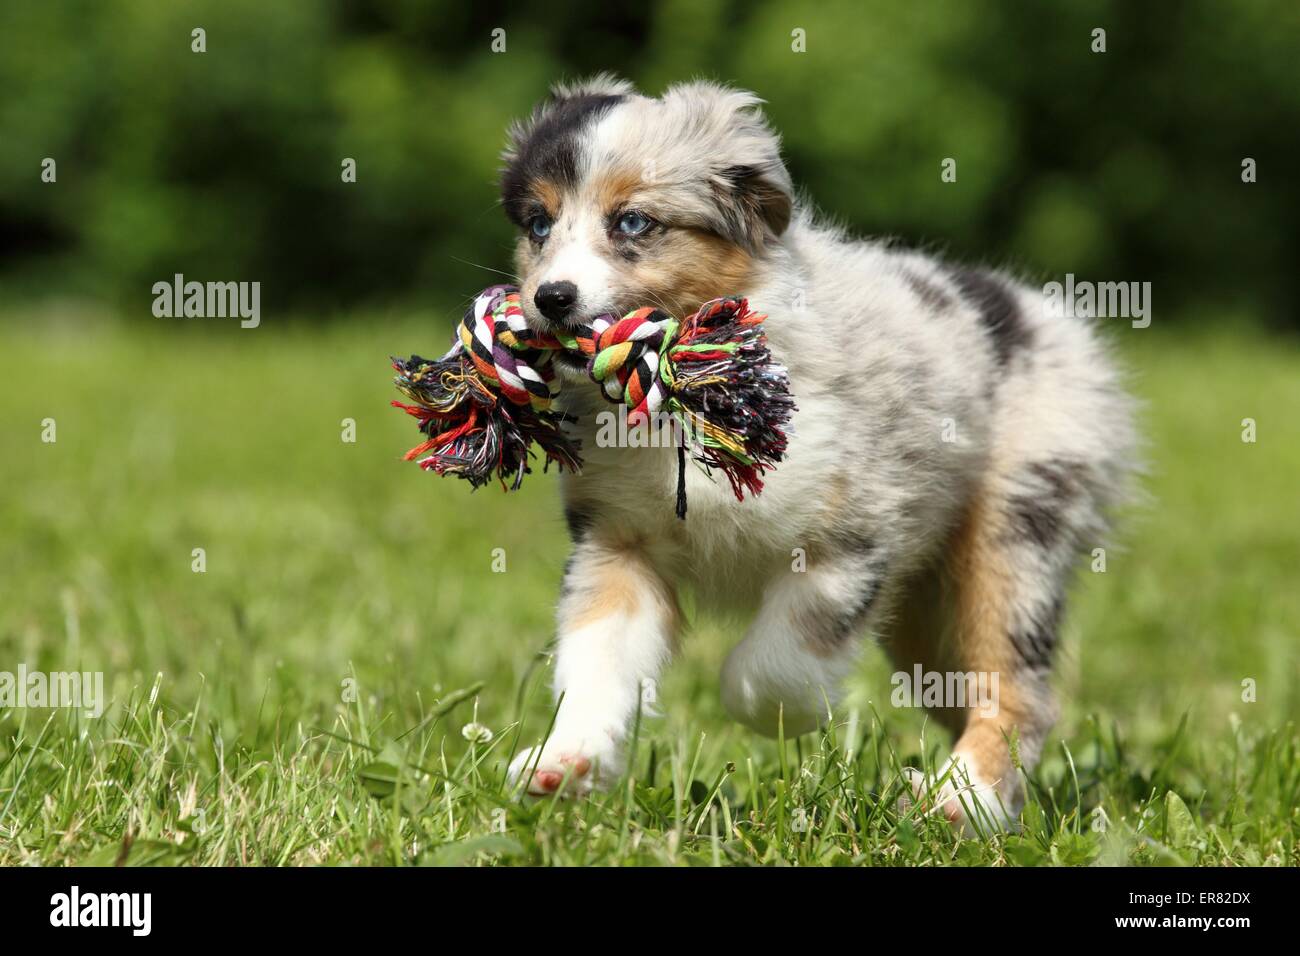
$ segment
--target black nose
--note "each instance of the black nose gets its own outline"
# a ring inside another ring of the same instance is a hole
[[[578,290],[574,283],[566,281],[544,283],[538,289],[534,297],[535,306],[548,320],[557,321],[562,319],[570,312],[578,297]]]

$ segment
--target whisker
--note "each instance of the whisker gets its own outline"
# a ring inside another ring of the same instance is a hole
[[[511,279],[516,283],[522,282],[521,278],[516,274],[477,263],[454,256],[452,256],[453,260],[463,264],[482,269],[486,271],[494,272]]]
[[[677,319],[674,310],[658,295],[645,290],[641,297],[651,300],[651,304]]]

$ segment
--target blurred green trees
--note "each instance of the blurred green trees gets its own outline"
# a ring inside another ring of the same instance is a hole
[[[265,309],[331,310],[356,303],[468,295],[510,265],[511,232],[495,205],[497,156],[506,122],[527,110],[554,79],[607,69],[627,75],[652,94],[675,80],[705,75],[752,88],[767,100],[795,177],[818,207],[858,232],[895,235],[967,258],[1012,265],[1027,274],[1152,281],[1157,321],[1177,311],[1241,310],[1296,324],[1289,273],[1300,260],[1300,75],[1300,5],[1291,0],[1050,3],[886,0],[785,3],[778,0],[662,0],[645,8],[588,2],[513,10],[491,3],[204,0],[179,5],[153,0],[52,0],[0,8],[0,277],[8,295],[78,294],[107,298],[146,318],[150,284],[180,271],[191,278],[261,280]],[[957,182],[940,182],[940,162],[957,159]],[[340,181],[344,157],[357,160],[357,183]],[[206,30],[206,53],[191,52],[191,29]],[[1245,157],[1258,163],[1258,183],[1241,182]],[[57,162],[57,184],[41,182],[41,162]],[[1091,52],[1097,27],[1106,29],[1106,53]],[[791,50],[794,29],[806,31],[806,53]],[[505,30],[505,53],[490,49],[496,28]]]

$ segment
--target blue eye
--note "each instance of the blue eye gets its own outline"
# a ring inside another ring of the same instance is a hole
[[[638,212],[627,212],[620,217],[616,224],[616,228],[622,235],[633,236],[643,233],[651,224],[649,218]]]
[[[545,239],[550,233],[552,224],[550,219],[543,215],[537,215],[529,223],[530,232],[533,238],[540,240]]]

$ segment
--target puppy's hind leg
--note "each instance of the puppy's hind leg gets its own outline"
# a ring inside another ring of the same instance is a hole
[[[722,698],[730,715],[760,733],[776,737],[779,725],[785,735],[793,736],[814,730],[827,716],[827,706],[838,701],[842,682],[856,663],[860,646],[859,636],[867,627],[880,596],[886,564],[883,553],[865,538],[851,537],[827,548],[808,551],[806,569],[794,561],[791,570],[779,572],[768,586],[755,619],[744,639],[730,653],[722,670]]]
[[[1090,515],[1091,504],[1076,471],[1064,462],[1055,461],[1022,466],[992,481],[975,497],[950,544],[945,571],[945,607],[949,615],[941,642],[922,654],[949,667],[965,689],[964,701],[946,700],[937,718],[958,731],[952,757],[944,771],[949,779],[940,798],[946,815],[969,831],[1009,825],[1020,810],[1023,789],[1011,750],[1014,740],[1021,766],[1028,769],[1036,764],[1056,714],[1050,680],[1064,598],[1078,533]]]

